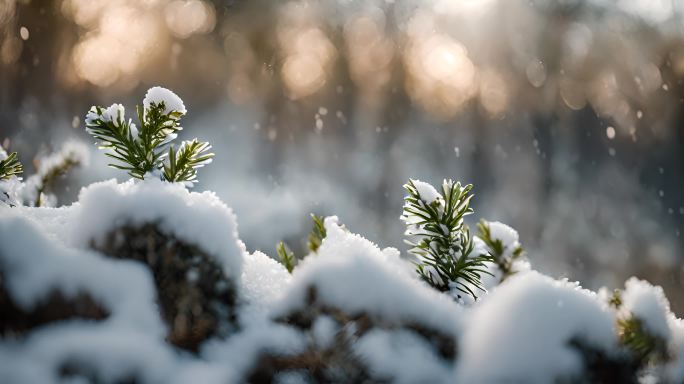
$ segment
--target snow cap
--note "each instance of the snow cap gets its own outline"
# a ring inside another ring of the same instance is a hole
[[[163,87],[155,86],[148,90],[143,101],[143,105],[145,110],[149,109],[150,105],[154,103],[154,104],[158,105],[163,102],[165,106],[165,110],[164,113],[178,112],[184,115],[187,111],[181,98],[171,91]]]

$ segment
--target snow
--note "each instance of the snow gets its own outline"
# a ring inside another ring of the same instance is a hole
[[[355,350],[369,366],[372,372],[380,377],[390,377],[392,383],[445,383],[452,382],[453,372],[451,366],[437,356],[427,342],[412,332],[401,330],[393,330],[373,329],[355,345]]]
[[[203,349],[202,354],[205,359],[214,365],[226,365],[229,361],[230,371],[226,373],[225,380],[214,381],[214,383],[231,383],[244,382],[246,373],[253,368],[256,361],[261,354],[267,353],[281,355],[294,355],[305,350],[305,340],[301,332],[287,326],[275,324],[252,326],[234,336],[226,342],[209,341]]]
[[[261,321],[265,321],[269,310],[273,304],[280,300],[283,296],[285,291],[291,282],[291,275],[280,263],[261,252],[257,251],[245,256],[243,270],[241,280],[241,288],[240,292],[242,299],[246,306],[242,311],[242,324],[251,324]]]
[[[456,382],[477,383],[509,382],[546,383],[581,373],[582,363],[579,353],[567,344],[571,339],[577,338],[611,355],[617,346],[612,314],[597,298],[595,294],[581,288],[575,284],[564,281],[558,281],[535,272],[514,275],[503,283],[484,300],[475,306],[466,320],[468,327],[464,331],[459,353]]]
[[[276,303],[274,313],[277,317],[308,306],[306,298],[310,286],[316,287],[318,300],[352,314],[366,313],[387,322],[402,323],[419,323],[452,335],[456,334],[462,309],[446,296],[440,294],[426,285],[416,277],[411,264],[399,258],[398,252],[392,248],[381,250],[374,244],[360,236],[346,231],[337,222],[337,216],[324,219],[327,235],[315,256],[306,258],[293,272],[293,281],[282,301]]]
[[[113,122],[114,126],[118,127],[120,122],[125,120],[125,109],[123,105],[115,103],[110,106],[103,111],[102,116],[102,120],[106,122]]]
[[[155,291],[151,275],[145,267],[133,262],[111,260],[90,251],[69,248],[42,234],[42,229],[29,220],[14,214],[1,214],[0,219],[0,270],[12,272],[4,274],[4,285],[13,300],[25,310],[30,310],[55,289],[68,299],[85,292],[108,311],[109,316],[102,321],[82,320],[68,320],[47,325],[35,330],[23,341],[0,340],[0,376],[9,382],[58,382],[60,369],[66,364],[72,364],[92,370],[110,382],[131,374],[141,375],[147,382],[163,380],[173,362],[174,354],[164,341],[165,328],[157,312]]]
[[[507,258],[511,257],[514,250],[520,246],[518,233],[514,229],[507,225],[496,221],[492,222],[487,222],[486,224],[489,228],[491,238],[495,240],[500,240],[504,247],[504,253],[503,257]]]
[[[666,373],[669,378],[668,382],[679,383],[684,382],[684,320],[675,318],[673,314],[669,318],[669,323],[672,334],[671,352],[674,356],[671,362],[666,366]]]
[[[625,289],[622,295],[623,308],[630,314],[642,321],[647,331],[653,335],[667,340],[671,337],[671,332],[668,323],[668,315],[670,311],[669,303],[661,287],[652,285],[645,281],[633,277],[627,280],[625,284]]]
[[[144,330],[149,333],[162,335],[163,327],[156,312],[156,295],[149,270],[133,262],[117,262],[103,257],[91,251],[73,249],[57,243],[42,234],[40,228],[26,219],[15,215],[0,215],[0,270],[12,272],[3,274],[3,283],[16,303],[26,310],[30,310],[55,288],[67,298],[72,298],[83,292],[88,293],[97,302],[110,311],[108,322]]]
[[[147,179],[143,181],[132,180],[119,184],[114,180],[96,183],[82,189],[79,195],[80,206],[74,213],[70,222],[71,234],[71,242],[82,247],[88,247],[91,241],[101,242],[106,234],[120,226],[129,225],[135,226],[158,222],[161,230],[191,244],[197,245],[215,259],[222,265],[227,276],[237,279],[241,276],[245,247],[238,237],[236,220],[232,210],[228,207],[212,192],[190,192],[181,184],[166,183],[156,179]]]
[[[441,200],[442,198],[441,194],[430,184],[419,180],[412,180],[413,183],[419,195],[421,200],[422,200],[427,204],[431,204],[432,202]]]
[[[145,110],[149,109],[152,103],[158,105],[163,102],[165,106],[165,114],[173,112],[178,112],[184,115],[187,111],[181,98],[171,91],[165,88],[158,86],[156,86],[149,89],[144,97],[143,104]]]
[[[280,263],[260,251],[249,253],[238,237],[236,219],[231,209],[210,192],[190,192],[181,185],[152,179],[119,183],[113,180],[97,183],[82,189],[77,203],[61,208],[0,207],[0,283],[20,306],[28,311],[56,290],[69,299],[85,293],[106,310],[109,316],[99,321],[73,318],[36,327],[20,338],[0,338],[0,377],[9,382],[87,382],[90,375],[106,383],[133,378],[141,382],[184,382],[222,383],[245,382],[264,354],[296,359],[299,353],[336,349],[340,338],[345,336],[350,355],[359,361],[373,378],[399,383],[481,383],[504,382],[544,383],[582,377],[585,367],[582,352],[568,342],[578,341],[610,358],[622,355],[615,328],[616,316],[633,315],[642,320],[649,331],[665,340],[673,358],[663,364],[662,373],[672,382],[684,381],[684,322],[673,315],[661,288],[635,278],[626,281],[622,309],[617,314],[607,306],[605,298],[570,282],[531,271],[527,260],[515,260],[514,273],[501,283],[502,273],[494,263],[487,267],[495,276],[482,278],[487,291],[477,302],[457,303],[446,293],[437,292],[418,278],[413,264],[403,259],[397,249],[380,247],[340,225],[336,216],[325,218],[326,235],[317,253],[309,254],[290,275]],[[89,249],[109,232],[123,225],[137,225],[156,222],[160,230],[199,247],[218,261],[237,285],[239,331],[227,337],[205,340],[197,354],[182,352],[164,340],[167,332],[156,302],[157,293],[151,273],[143,263],[109,258]],[[355,320],[346,323],[331,312],[318,311],[309,330],[287,323],[287,315],[313,307],[343,311],[342,319],[366,314],[372,326],[360,331]],[[504,244],[507,257],[519,245],[518,232],[500,222],[489,222],[491,236]],[[277,374],[276,381],[299,382],[307,378],[306,371],[289,371]],[[84,376],[62,377],[60,372],[67,365],[81,370]],[[486,244],[476,236],[474,256],[486,251]],[[441,336],[456,343],[453,347],[437,348]],[[310,287],[316,288],[315,303],[309,302]]]
[[[0,210],[4,207],[13,206],[18,206],[21,202],[21,196],[24,185],[21,181],[21,179],[16,176],[12,176],[7,180],[0,180]]]

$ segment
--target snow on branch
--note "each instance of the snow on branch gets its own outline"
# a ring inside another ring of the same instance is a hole
[[[176,151],[171,143],[181,130],[180,120],[187,112],[181,99],[170,90],[160,87],[154,87],[149,89],[143,101],[143,106],[136,106],[140,129],[130,119],[126,119],[124,105],[114,104],[107,108],[96,106],[91,107],[86,116],[86,131],[96,139],[100,148],[108,150],[107,155],[115,161],[110,166],[127,171],[130,176],[139,179],[154,177],[171,182],[182,182],[189,186],[196,182],[197,169],[211,162],[213,154],[209,152],[211,146],[205,142],[200,142],[195,139],[183,142]]]
[[[477,299],[476,290],[484,291],[481,281],[481,275],[491,275],[485,263],[493,261],[493,257],[488,254],[473,254],[474,245],[468,228],[464,223],[464,217],[474,212],[469,205],[473,195],[470,193],[472,185],[462,185],[451,180],[444,180],[441,194],[428,183],[410,179],[404,187],[408,193],[406,197],[401,218],[407,225],[405,234],[407,238],[406,242],[411,246],[410,252],[417,257],[416,267],[418,273],[424,281],[443,292],[450,291],[459,298],[463,293]]]

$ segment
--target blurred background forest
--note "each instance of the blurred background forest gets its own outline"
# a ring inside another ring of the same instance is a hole
[[[152,84],[170,88],[183,98],[189,110],[181,137],[209,140],[216,154],[213,165],[201,170],[197,190],[212,189],[237,212],[240,234],[250,250],[260,249],[274,256],[279,239],[300,249],[310,225],[307,213],[336,214],[350,229],[384,246],[403,247],[401,215],[404,182],[411,177],[434,183],[451,178],[475,184],[475,216],[504,222],[517,229],[535,268],[555,276],[565,276],[590,288],[621,286],[625,278],[634,274],[664,287],[678,316],[684,315],[684,240],[681,235],[684,213],[684,2],[673,0],[365,0],[273,1],[257,0],[0,0],[0,143],[19,153],[29,175],[40,157],[71,138],[91,142],[83,130],[83,117],[90,106],[122,102],[130,113]],[[106,157],[93,152],[90,166],[76,170],[58,182],[59,204],[73,203],[81,186],[113,176],[125,181],[127,175],[106,167]]]

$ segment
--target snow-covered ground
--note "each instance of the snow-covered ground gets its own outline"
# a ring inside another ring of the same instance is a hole
[[[461,303],[421,281],[412,264],[394,248],[383,249],[340,225],[334,216],[324,220],[327,233],[320,248],[303,259],[291,275],[275,260],[260,252],[249,253],[238,235],[236,219],[231,209],[211,192],[189,192],[184,185],[151,180],[118,183],[112,180],[83,187],[77,203],[61,208],[0,207],[0,378],[3,383],[99,382],[187,383],[274,382],[388,382],[547,383],[562,379],[589,382],[661,381],[679,383],[684,381],[684,322],[674,316],[661,289],[635,278],[628,280],[616,305],[605,289],[597,294],[568,281],[549,277],[524,266],[504,279],[494,264],[489,266],[495,276],[485,284],[487,291],[477,302]],[[161,277],[155,260],[174,257],[146,244],[136,249],[135,230],[151,224],[173,247],[187,247],[199,262],[218,267]],[[186,320],[192,329],[204,326],[192,318],[216,303],[201,296],[222,288],[203,286],[208,276],[235,287],[237,300],[220,302],[226,310],[209,312],[222,331],[210,332],[196,349],[185,347],[174,335]],[[620,333],[619,320],[638,319],[646,336],[663,344],[663,357],[636,360]],[[191,314],[169,319],[162,297],[177,285],[186,286]],[[491,237],[503,243],[504,255],[519,246],[517,232],[501,223],[490,223]],[[107,253],[125,243],[145,258]],[[132,238],[110,239],[122,228],[128,228]],[[231,326],[230,311],[238,314]]]

